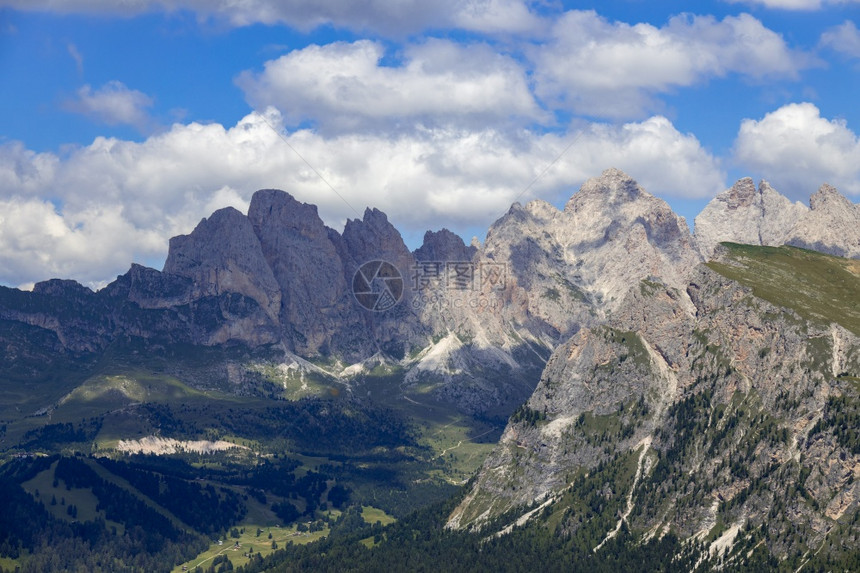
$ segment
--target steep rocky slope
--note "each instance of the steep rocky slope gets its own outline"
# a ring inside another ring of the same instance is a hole
[[[761,541],[772,555],[797,557],[797,564],[833,541],[837,553],[856,546],[860,466],[860,437],[856,425],[860,404],[860,267],[857,263],[786,247],[776,249],[726,245],[709,266],[699,266],[685,290],[643,280],[605,325],[584,329],[555,350],[532,397],[513,417],[466,499],[450,517],[450,527],[476,526],[513,508],[542,504],[541,521],[569,534],[590,527],[594,548],[624,526],[644,540],[670,531],[703,541],[712,552],[726,552],[738,534]],[[597,490],[582,498],[586,481]]]

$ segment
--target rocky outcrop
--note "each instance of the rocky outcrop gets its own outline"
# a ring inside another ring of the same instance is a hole
[[[799,246],[826,253],[849,257],[860,257],[860,209],[831,186],[825,184],[811,197],[809,208],[800,203],[793,203],[773,189],[766,181],[762,181],[757,190],[749,177],[740,180],[731,188],[715,197],[695,219],[695,237],[702,256],[706,259],[711,258],[719,243],[724,241],[745,244],[772,246],[789,245]]]
[[[263,255],[280,289],[281,295],[280,322],[283,334],[290,348],[302,355],[315,355],[329,343],[332,335],[341,324],[355,321],[355,311],[351,304],[342,262],[333,243],[329,238],[329,230],[319,217],[315,206],[301,203],[288,194],[277,190],[262,190],[254,194],[249,209],[248,218],[260,243]]]
[[[375,208],[366,208],[362,219],[351,219],[346,222],[342,236],[348,252],[353,262],[359,265],[371,260],[384,260],[395,265],[406,277],[414,263],[414,258],[406,246],[399,232],[389,221],[386,214]]]
[[[695,220],[695,235],[700,250],[704,258],[710,259],[718,244],[723,241],[759,245],[783,245],[786,234],[808,210],[801,203],[793,203],[774,190],[767,182],[762,181],[757,190],[751,178],[744,178],[735,183],[731,188],[715,197]]]

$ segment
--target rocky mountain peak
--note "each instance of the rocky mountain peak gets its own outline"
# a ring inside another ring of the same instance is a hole
[[[743,178],[736,182],[731,188],[716,196],[695,219],[695,236],[701,255],[707,259],[711,258],[718,244],[723,241],[760,245],[780,245],[784,243],[786,234],[806,212],[807,208],[799,203],[793,203],[773,189],[767,181],[762,181],[757,191],[751,178]]]
[[[477,250],[474,246],[466,246],[461,237],[444,228],[437,232],[428,230],[425,234],[422,246],[414,251],[416,261],[471,261]]]
[[[268,233],[262,228],[273,222],[279,227],[294,230],[311,241],[320,240],[327,236],[327,228],[319,216],[316,205],[300,202],[288,193],[277,189],[263,189],[253,194],[249,209],[248,215],[259,237]]]
[[[690,250],[692,246],[689,230],[683,218],[676,215],[667,203],[644,190],[636,181],[618,169],[609,169],[600,176],[586,181],[578,192],[572,196],[565,207],[564,213],[568,218],[568,225],[580,245],[589,244],[595,245],[608,242],[630,240],[630,234],[639,236],[654,247],[680,256],[679,252]]]
[[[849,211],[854,211],[854,204],[840,193],[835,187],[825,183],[820,186],[816,193],[811,196],[809,201],[810,207],[813,211],[824,209],[835,209]]]
[[[93,294],[93,291],[74,280],[60,279],[52,279],[40,282],[35,284],[32,290],[33,293],[49,296],[73,298],[85,297]]]
[[[316,206],[299,202],[288,193],[278,190],[267,189],[256,192],[252,199],[248,215],[260,244],[264,258],[271,270],[281,292],[279,319],[292,349],[303,355],[313,355],[330,342],[330,337],[336,329],[334,315],[343,314],[347,298],[347,287],[342,259],[331,239],[331,231],[319,217]]]
[[[550,222],[554,219],[559,216],[561,212],[553,205],[543,200],[535,199],[527,203],[524,208],[528,213],[537,219],[548,222]]]
[[[787,244],[845,257],[860,258],[860,209],[831,185],[824,184],[810,198],[810,209],[797,222],[787,235],[784,242]]]
[[[371,225],[377,228],[387,228],[390,224],[387,215],[382,211],[377,208],[366,207],[365,212],[364,210],[362,221],[364,224]]]
[[[638,184],[635,180],[621,170],[615,168],[611,168],[604,171],[601,176],[589,179],[582,186],[578,192],[571,197],[564,208],[565,212],[575,212],[596,202],[600,203],[605,207],[613,208],[619,205],[631,202],[647,194]]]
[[[347,252],[355,263],[359,265],[370,260],[384,260],[394,263],[402,272],[407,275],[413,261],[412,254],[406,246],[399,231],[389,221],[385,213],[375,208],[367,208],[364,213],[363,219],[350,219],[346,223],[342,236]]]
[[[759,187],[759,192],[763,198],[770,196],[776,196],[784,198],[777,190],[773,188],[769,182],[765,180],[761,180]]]
[[[561,333],[570,333],[602,312],[614,308],[633,285],[650,276],[659,276],[679,287],[685,283],[684,276],[699,260],[686,222],[674,213],[664,201],[646,192],[629,176],[617,169],[609,169],[599,177],[588,180],[570,199],[562,212],[544,201],[532,201],[524,207],[516,204],[489,229],[482,256],[507,266],[517,288],[516,295],[522,302],[523,315],[514,318],[538,317]]]
[[[260,241],[249,218],[234,208],[228,207],[217,211],[208,218],[204,218],[190,234],[170,238],[169,251],[163,272],[192,279],[195,287],[194,298],[232,292],[245,295],[255,300],[266,312],[273,321],[277,320],[281,299],[280,288],[264,255]]]
[[[739,180],[735,183],[721,199],[725,202],[728,209],[733,210],[748,206],[761,201],[752,178],[748,177]]]

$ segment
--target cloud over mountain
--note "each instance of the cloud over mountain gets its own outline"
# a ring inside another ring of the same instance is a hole
[[[254,190],[274,186],[285,188],[301,200],[319,204],[322,218],[333,228],[341,228],[345,219],[358,217],[366,206],[381,206],[397,224],[420,230],[438,227],[441,219],[451,228],[485,227],[507,210],[511,202],[539,197],[564,201],[584,179],[608,165],[624,164],[653,192],[677,196],[710,196],[721,190],[725,176],[717,163],[692,135],[681,134],[663,116],[624,125],[585,125],[562,134],[502,131],[491,129],[428,128],[398,135],[343,134],[329,137],[305,129],[284,133],[281,115],[271,107],[265,116],[253,112],[229,129],[219,124],[179,124],[140,143],[104,137],[61,156],[34,152],[17,143],[0,146],[0,198],[7,213],[26,213],[0,225],[0,268],[5,269],[3,280],[16,285],[60,275],[98,284],[125,270],[130,260],[159,263],[169,236],[188,232],[201,217],[226,204],[245,210]],[[323,183],[308,163],[326,179]]]
[[[788,104],[766,115],[761,120],[747,119],[741,123],[734,150],[738,162],[757,173],[766,174],[768,179],[776,188],[793,199],[804,199],[820,184],[825,181],[837,187],[844,193],[852,195],[860,194],[860,141],[844,120],[826,118],[821,116],[820,110],[812,103]]]

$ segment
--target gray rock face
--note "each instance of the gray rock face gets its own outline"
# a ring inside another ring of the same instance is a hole
[[[259,241],[263,255],[281,291],[280,322],[284,335],[291,348],[301,355],[315,355],[330,342],[331,336],[344,323],[349,324],[355,320],[355,312],[350,302],[350,295],[342,262],[329,236],[329,230],[319,217],[315,206],[301,203],[288,194],[277,190],[262,190],[254,194],[249,209],[248,218]]]
[[[35,294],[51,296],[68,299],[88,299],[94,294],[92,290],[73,280],[53,279],[41,282],[35,284],[32,291]]]
[[[425,233],[422,246],[415,250],[413,254],[416,261],[471,261],[478,250],[474,245],[466,246],[462,238],[444,228],[437,232],[429,231]]]
[[[645,191],[628,176],[614,168],[583,185],[582,190],[571,198],[563,210],[569,217],[566,253],[584,267],[592,271],[589,281],[604,297],[620,303],[632,285],[647,276],[660,276],[667,285],[682,286],[698,259],[685,219],[674,214],[668,204]]]
[[[695,220],[695,235],[700,250],[704,258],[710,259],[718,244],[724,241],[746,244],[775,246],[783,244],[786,234],[808,210],[801,203],[792,203],[786,198],[776,192],[768,183],[763,181],[757,191],[751,178],[744,178],[735,183],[733,187],[715,197]]]
[[[207,219],[203,219],[191,234],[174,237],[170,240],[170,246],[163,272],[191,279],[194,285],[194,297],[213,296],[228,292],[241,293],[257,301],[276,324],[281,306],[281,290],[263,253],[261,244],[249,219],[234,208],[226,208],[215,212]]]
[[[680,286],[685,282],[685,276],[700,260],[684,220],[673,213],[665,202],[647,193],[628,176],[616,169],[611,169],[585,183],[560,212],[544,201],[532,201],[524,207],[515,204],[508,213],[491,227],[482,256],[507,265],[531,312],[562,332],[572,332],[578,323],[588,323],[619,304],[631,286],[650,276],[660,276],[669,284]]]
[[[785,243],[843,257],[860,258],[860,206],[854,204],[830,185],[824,184],[810,199],[810,210],[793,227],[786,236]]]
[[[766,181],[762,181],[757,191],[750,177],[740,180],[731,188],[715,197],[695,219],[695,236],[700,252],[705,259],[711,258],[718,244],[724,241],[755,245],[778,246],[785,244],[799,246],[826,253],[849,257],[860,257],[860,209],[833,187],[825,184],[811,197],[809,209],[800,203],[793,203],[773,189]]]
[[[388,220],[387,216],[381,211],[375,208],[367,208],[361,220],[356,219],[348,220],[343,231],[343,239],[349,253],[355,263],[361,264],[370,260],[379,259],[387,261],[407,272],[414,262],[414,258],[406,246],[399,232]]]

